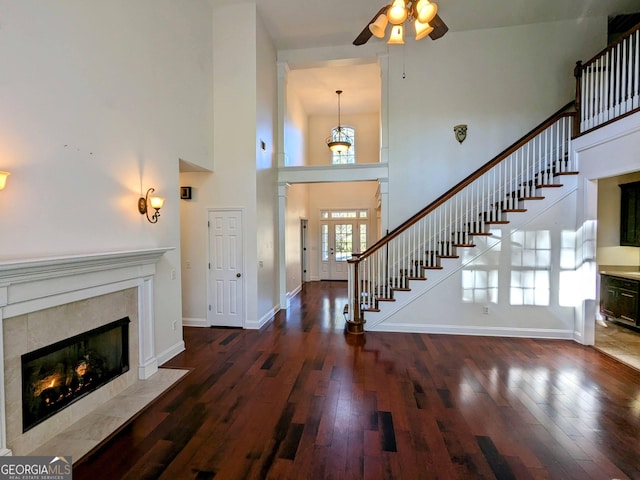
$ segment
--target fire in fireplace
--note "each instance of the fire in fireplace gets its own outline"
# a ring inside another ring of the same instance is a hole
[[[23,433],[77,400],[129,370],[128,332],[129,318],[127,317],[89,331],[22,355],[22,395]]]

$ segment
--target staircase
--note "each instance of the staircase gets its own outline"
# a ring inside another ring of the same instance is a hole
[[[639,110],[640,84],[640,30],[638,26],[584,65],[579,61],[576,67],[576,102],[571,102],[475,172],[470,175],[362,253],[354,255],[349,262],[349,304],[345,306],[346,330],[351,333],[364,332],[365,316],[369,329],[374,327],[491,248],[492,229],[508,224],[515,230],[536,212],[542,212],[576,190],[578,167],[574,162],[571,145],[572,139],[580,133]],[[465,260],[460,259],[463,249]]]

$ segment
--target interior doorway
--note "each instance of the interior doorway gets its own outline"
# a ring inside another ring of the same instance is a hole
[[[238,210],[210,210],[208,214],[209,240],[208,253],[209,257],[208,270],[208,298],[207,321],[210,326],[243,327],[244,314],[243,243],[242,212]]]

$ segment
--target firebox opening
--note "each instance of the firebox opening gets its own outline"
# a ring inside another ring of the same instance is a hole
[[[74,402],[129,370],[129,337],[128,326],[131,320],[127,317],[22,355],[22,395],[23,433]]]

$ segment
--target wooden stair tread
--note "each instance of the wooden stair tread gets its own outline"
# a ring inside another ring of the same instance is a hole
[[[563,187],[563,184],[541,184],[536,186],[538,187],[536,188],[558,188]]]
[[[455,247],[472,248],[476,246],[475,244],[466,244],[454,243],[453,246]]]
[[[394,291],[411,291],[411,289],[407,287],[391,287],[391,290]]]
[[[507,213],[526,212],[528,210],[526,209],[506,209],[502,211],[504,212]]]
[[[543,196],[537,196],[533,197],[521,197],[517,200],[543,200],[546,198]]]
[[[425,281],[428,279],[425,277],[407,277],[408,280],[421,280]]]
[[[362,311],[365,312],[380,312],[380,310],[379,308],[375,308],[371,307],[372,308],[362,308]]]
[[[423,269],[437,269],[439,270],[444,268],[441,266],[422,266]]]
[[[495,221],[486,221],[483,223],[488,224],[508,224],[511,222],[507,220],[497,220]]]
[[[484,232],[470,232],[469,235],[480,236],[489,236],[493,235],[492,233]]]
[[[378,297],[377,296],[376,301],[381,302],[393,302],[397,301],[393,298],[387,297]]]
[[[577,175],[580,173],[577,171],[573,171],[569,172],[558,172],[554,173],[554,176],[571,175]]]

